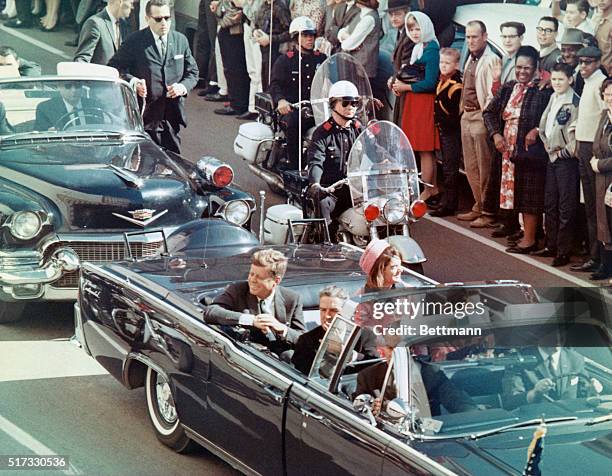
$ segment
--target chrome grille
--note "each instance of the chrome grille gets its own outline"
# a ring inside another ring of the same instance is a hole
[[[54,249],[66,246],[70,248],[76,252],[81,262],[87,261],[92,262],[105,262],[122,260],[128,257],[125,242],[84,242],[61,242],[54,245]],[[155,256],[163,246],[163,241],[156,241],[147,243],[133,242],[129,243],[133,258],[139,258]],[[76,288],[78,285],[78,271],[65,274],[58,280],[51,284],[57,288]]]

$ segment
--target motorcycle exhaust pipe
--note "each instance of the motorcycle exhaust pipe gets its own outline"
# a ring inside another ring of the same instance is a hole
[[[280,189],[285,190],[283,180],[276,176],[276,175],[266,171],[262,170],[254,165],[252,164],[248,164],[249,169],[257,176],[269,184]]]

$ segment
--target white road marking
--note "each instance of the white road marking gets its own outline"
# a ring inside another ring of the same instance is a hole
[[[104,375],[108,372],[92,358],[87,355],[84,351],[68,341],[10,341],[0,343],[0,382],[69,377]]]
[[[587,280],[582,279],[541,262],[527,255],[514,254],[504,252],[507,247],[497,242],[482,236],[463,227],[440,218],[432,217],[426,214],[425,218],[439,225],[447,228],[466,237],[473,239],[489,247],[504,253],[513,258],[524,262],[530,265],[581,287],[597,287],[597,285]]]
[[[20,31],[0,25],[0,31],[4,32],[13,36],[23,41],[31,44],[46,51],[69,61],[72,61],[73,58],[61,50],[55,48],[45,43],[30,37]]]
[[[58,454],[38,440],[1,415],[0,416],[0,430],[7,434],[11,438],[37,455],[42,456],[57,456]],[[69,461],[69,469],[61,472],[64,474],[71,475],[84,474],[79,470]]]

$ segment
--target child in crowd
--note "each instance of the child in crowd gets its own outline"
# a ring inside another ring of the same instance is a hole
[[[539,256],[555,257],[551,265],[557,267],[569,264],[569,257],[574,231],[574,223],[579,201],[579,178],[578,161],[575,155],[576,148],[575,129],[580,97],[573,91],[573,67],[564,63],[557,63],[551,69],[551,84],[554,91],[542,116],[539,127],[539,133],[550,159],[547,165],[545,197],[545,224],[547,245],[543,251],[538,252]]]
[[[435,124],[439,132],[443,164],[444,192],[440,208],[430,214],[433,216],[442,217],[454,215],[458,204],[458,181],[462,147],[461,143],[460,110],[460,102],[463,88],[461,75],[459,69],[460,52],[452,48],[441,48],[440,53],[440,76],[437,84],[434,105]]]

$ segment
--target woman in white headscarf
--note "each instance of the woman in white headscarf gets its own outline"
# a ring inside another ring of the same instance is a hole
[[[406,32],[408,36],[415,44],[410,57],[409,63],[402,65],[391,86],[393,91],[396,95],[405,94],[404,108],[401,114],[401,127],[406,134],[415,152],[419,152],[423,182],[434,185],[425,189],[421,195],[421,199],[425,200],[438,194],[435,182],[435,168],[436,164],[434,151],[439,148],[439,137],[434,122],[434,104],[435,94],[439,73],[439,45],[435,35],[433,23],[427,15],[421,12],[411,12],[406,17]]]

